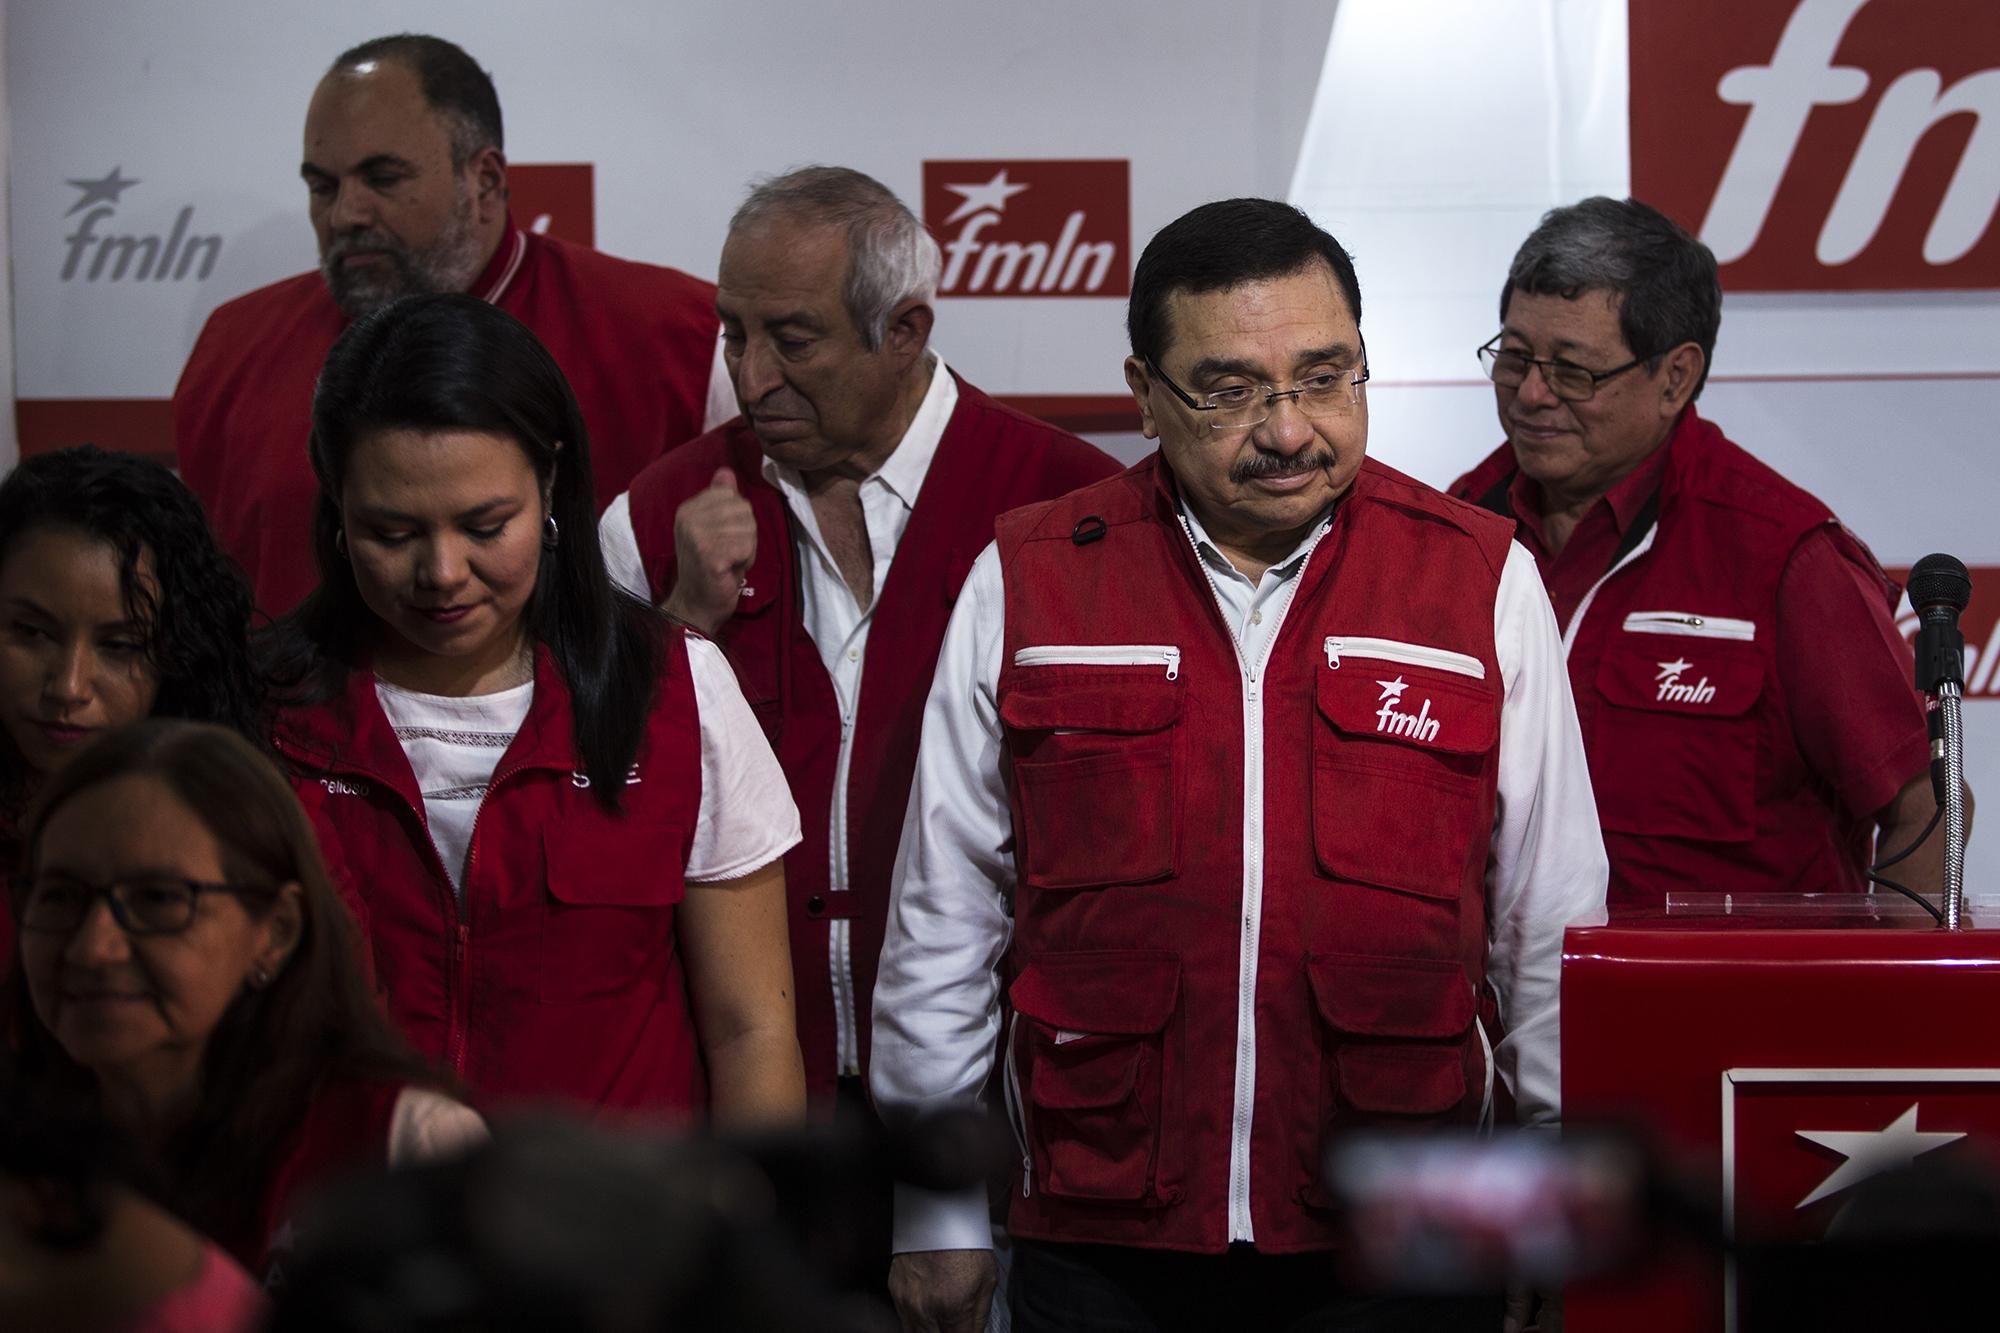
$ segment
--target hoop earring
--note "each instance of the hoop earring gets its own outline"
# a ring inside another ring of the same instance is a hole
[[[560,535],[559,527],[553,514],[545,516],[544,529],[541,540],[542,546],[546,549],[553,550],[558,546]]]

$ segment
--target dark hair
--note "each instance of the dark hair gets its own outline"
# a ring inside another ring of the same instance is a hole
[[[452,42],[430,35],[403,33],[370,39],[340,54],[328,72],[350,69],[369,61],[394,61],[418,77],[426,104],[447,121],[450,131],[453,170],[461,169],[472,156],[487,147],[504,148],[501,107],[491,78],[468,53]]]
[[[26,459],[0,485],[0,564],[25,534],[47,528],[70,529],[107,544],[117,555],[126,615],[145,630],[147,657],[159,681],[152,714],[221,723],[252,737],[263,734],[264,687],[250,656],[253,599],[243,573],[219,547],[199,501],[166,467],[147,460],[82,444]],[[28,777],[11,744],[0,739],[0,805],[17,815],[26,802]],[[150,557],[154,578],[149,582],[138,577],[141,557]]]
[[[41,836],[53,814],[81,792],[119,778],[142,775],[158,779],[199,818],[220,847],[224,871],[232,883],[276,888],[295,881],[300,887],[301,935],[270,985],[240,992],[210,1035],[202,1061],[202,1093],[191,1120],[176,1131],[163,1150],[173,1203],[187,1220],[214,1237],[243,1236],[251,1230],[285,1141],[303,1119],[322,1080],[336,1076],[450,1087],[408,1047],[382,1010],[363,967],[360,937],[325,868],[313,827],[286,780],[271,761],[236,733],[208,724],[157,718],[106,733],[50,778],[31,810],[24,832],[27,867],[39,861]],[[75,1063],[34,1014],[17,959],[7,995],[23,1073],[54,1088],[88,1092],[96,1086],[91,1073]],[[240,899],[254,917],[271,911],[277,896],[246,893]]]
[[[1349,255],[1335,239],[1294,206],[1267,199],[1239,198],[1202,204],[1165,226],[1149,241],[1135,268],[1128,305],[1128,333],[1134,355],[1158,362],[1170,340],[1166,308],[1168,297],[1175,292],[1196,294],[1223,290],[1259,280],[1291,275],[1317,262],[1325,262],[1339,283],[1358,328],[1362,309],[1358,281]]]
[[[1717,263],[1711,250],[1664,214],[1637,200],[1597,196],[1548,211],[1516,252],[1500,296],[1500,314],[1503,324],[1514,291],[1573,299],[1587,290],[1604,290],[1620,298],[1620,332],[1633,355],[1648,358],[1647,373],[1657,372],[1662,355],[1684,342],[1696,342],[1703,355],[1703,367],[1693,395],[1698,397],[1707,377],[1720,324],[1722,296]]]
[[[546,647],[571,694],[575,749],[602,805],[616,811],[637,749],[663,663],[667,622],[651,605],[615,587],[607,573],[599,541],[587,432],[576,399],[554,359],[526,326],[482,300],[460,294],[431,294],[403,298],[355,322],[336,341],[321,372],[313,403],[310,456],[320,487],[311,537],[321,582],[300,606],[276,625],[265,643],[270,674],[292,704],[314,703],[338,695],[379,621],[362,600],[350,566],[339,550],[340,500],[352,452],[363,439],[382,432],[469,430],[502,436],[516,442],[551,495],[549,510],[561,534],[553,550],[544,550],[524,618],[531,637]]]

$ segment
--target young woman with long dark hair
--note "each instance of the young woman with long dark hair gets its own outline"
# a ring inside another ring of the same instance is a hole
[[[250,736],[262,735],[263,692],[249,657],[253,602],[240,572],[218,546],[198,501],[165,466],[81,444],[24,460],[0,485],[0,874],[19,867],[18,825],[39,787],[89,741],[108,729],[155,714],[216,722]],[[11,920],[0,914],[0,960],[11,954]]]
[[[587,433],[569,385],[543,346],[519,322],[469,296],[410,297],[353,324],[331,351],[316,388],[310,450],[320,489],[312,537],[321,585],[272,632],[268,664],[289,697],[274,737],[335,838],[392,1012],[419,1047],[489,1098],[558,1098],[614,1110],[710,1112],[719,1120],[792,1118],[803,1110],[779,858],[799,834],[786,783],[720,652],[612,585],[598,545]]]
[[[484,1126],[392,1028],[365,974],[351,918],[334,891],[305,812],[276,765],[235,732],[205,724],[155,718],[114,731],[95,741],[49,779],[24,824],[25,869],[12,886],[19,960],[9,998],[20,1071],[50,1095],[69,1094],[155,1156],[168,1173],[168,1203],[254,1272],[263,1271],[300,1192],[343,1171],[440,1155],[484,1138]]]

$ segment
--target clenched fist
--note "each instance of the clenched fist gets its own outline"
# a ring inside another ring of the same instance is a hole
[[[708,488],[683,503],[675,515],[676,581],[662,607],[667,613],[710,635],[734,613],[748,570],[756,555],[756,528],[752,505],[739,494],[733,472],[725,466],[717,470]]]

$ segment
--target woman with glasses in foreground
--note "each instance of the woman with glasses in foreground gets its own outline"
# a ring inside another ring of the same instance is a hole
[[[721,652],[612,585],[598,543],[589,440],[565,375],[525,325],[470,296],[421,296],[400,301],[353,324],[332,348],[316,388],[310,450],[321,488],[312,536],[321,584],[271,635],[272,676],[289,694],[274,739],[335,841],[392,1013],[415,1044],[484,1098],[558,1100],[657,1119],[709,1113],[719,1122],[792,1120],[804,1113],[780,857],[799,839],[799,820],[783,775]]]
[[[14,884],[19,960],[10,995],[21,1071],[50,1091],[74,1094],[163,1163],[176,1210],[255,1273],[267,1269],[299,1194],[338,1172],[444,1155],[484,1138],[484,1125],[392,1031],[363,972],[350,918],[333,891],[311,826],[284,777],[245,740],[219,726],[156,719],[115,731],[85,749],[48,781],[25,825],[26,869]]]

